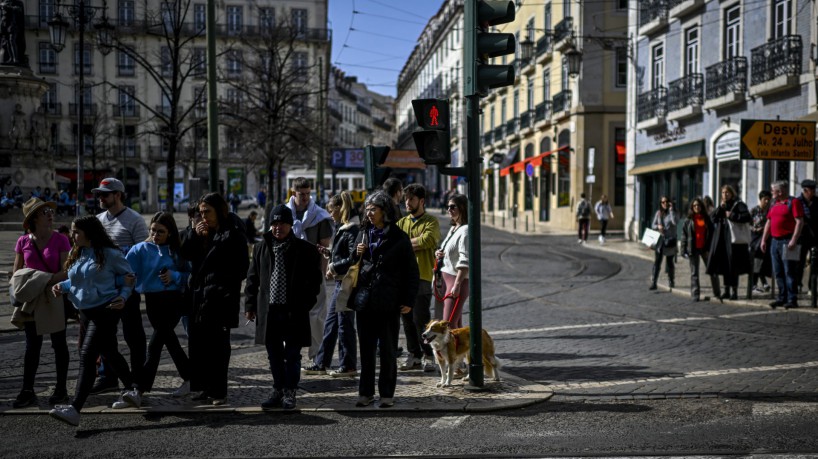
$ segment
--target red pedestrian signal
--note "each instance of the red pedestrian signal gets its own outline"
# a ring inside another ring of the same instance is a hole
[[[413,108],[418,125],[421,129],[414,132],[413,137],[419,155],[426,164],[444,165],[451,163],[450,142],[449,109],[449,101],[445,99],[417,99],[412,101]]]

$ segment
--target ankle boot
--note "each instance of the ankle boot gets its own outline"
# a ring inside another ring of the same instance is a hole
[[[724,289],[722,295],[721,294],[720,299],[729,299],[731,295],[730,291],[732,287],[724,285]]]
[[[656,290],[657,288],[657,283],[659,272],[659,268],[655,265],[654,264],[653,268],[651,284],[649,288],[649,290]]]

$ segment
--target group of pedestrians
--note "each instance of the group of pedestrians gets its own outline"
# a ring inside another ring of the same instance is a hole
[[[716,206],[708,196],[692,198],[681,232],[681,245],[677,244],[677,228],[678,216],[669,197],[663,195],[650,227],[662,235],[656,247],[650,289],[655,289],[664,259],[669,287],[675,287],[675,258],[679,248],[690,265],[690,292],[692,301],[700,301],[700,261],[704,262],[706,273],[710,278],[715,298],[734,300],[738,298],[738,277],[749,273],[751,286],[756,293],[769,292],[770,288],[767,278],[771,276],[776,280],[777,295],[770,307],[798,308],[797,295],[801,287],[806,262],[817,242],[818,226],[818,202],[815,198],[816,181],[808,179],[801,182],[802,193],[797,197],[789,197],[789,181],[781,180],[771,183],[771,191],[763,190],[758,194],[759,204],[751,209],[740,200],[733,186],[725,185],[720,189],[720,202]]]
[[[141,406],[146,393],[153,391],[162,349],[167,348],[183,383],[169,391],[174,398],[194,393],[193,400],[219,405],[226,403],[231,329],[239,326],[241,286],[246,277],[244,319],[256,327],[255,342],[266,347],[273,383],[272,395],[261,404],[264,409],[295,408],[303,348],[309,348],[306,372],[325,372],[330,368],[337,342],[341,364],[329,374],[342,378],[360,373],[358,407],[375,402],[377,356],[380,356],[379,407],[393,406],[398,369],[433,371],[433,353],[420,336],[438,298],[443,305],[435,308],[435,317],[447,318],[454,328],[461,325],[462,303],[468,298],[468,268],[467,203],[464,195],[452,194],[446,206],[453,224],[442,245],[438,220],[425,212],[426,189],[415,183],[399,190],[408,214],[401,218],[393,197],[380,190],[368,195],[361,215],[357,217],[350,194],[345,191],[331,198],[326,210],[314,203],[308,180],[295,180],[290,201],[272,208],[266,230],[256,241],[251,239],[243,221],[229,210],[229,203],[218,193],[203,195],[189,214],[189,225],[180,231],[171,213],[159,212],[146,224],[143,216],[124,205],[125,187],[118,179],[106,178],[93,191],[103,213],[74,219],[68,237],[52,229],[56,204],[34,197],[24,204],[24,235],[17,241],[12,288],[17,306],[13,321],[27,333],[23,387],[13,405],[18,408],[36,403],[34,384],[44,335],[50,335],[57,366],[57,385],[49,399],[51,416],[75,426],[89,395],[116,391],[119,395],[111,405],[115,409]],[[72,398],[67,391],[67,374],[70,355],[66,338],[66,316],[78,311],[80,327],[78,384]],[[353,266],[361,271],[355,290],[341,294],[344,277]],[[398,366],[398,339],[402,322],[409,356]],[[117,330],[121,322],[131,361],[118,352]],[[143,297],[152,331],[148,345],[139,304]],[[187,354],[174,331],[181,319],[189,338]],[[324,299],[324,279],[336,281],[329,305]],[[252,262],[246,249],[253,241]]]
[[[592,209],[591,204],[586,197],[585,193],[581,193],[579,202],[576,207],[576,216],[578,224],[578,243],[583,244],[587,243],[590,225],[590,220]],[[604,245],[607,240],[607,229],[609,220],[614,218],[612,207],[608,200],[608,196],[603,194],[600,199],[592,208],[600,224],[599,244]]]

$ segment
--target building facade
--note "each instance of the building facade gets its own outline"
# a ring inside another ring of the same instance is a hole
[[[658,208],[659,198],[665,195],[672,199],[682,216],[686,215],[690,200],[696,196],[712,196],[718,205],[720,186],[731,184],[749,207],[757,204],[759,190],[770,190],[770,183],[778,178],[791,180],[791,192],[799,194],[802,179],[816,177],[815,161],[764,161],[739,159],[742,120],[785,120],[814,122],[818,119],[816,53],[818,14],[815,2],[806,0],[767,0],[762,2],[685,0],[662,1],[640,0],[631,3],[634,13],[629,29],[636,38],[634,67],[636,75],[632,89],[633,116],[629,121],[629,143],[628,212],[625,229],[631,237],[638,238]]]
[[[133,205],[147,211],[158,209],[171,193],[178,198],[189,193],[188,179],[208,177],[206,75],[205,1],[190,0],[181,5],[175,2],[116,0],[108,3],[104,15],[114,27],[118,46],[130,46],[146,59],[143,63],[117,47],[109,49],[100,45],[93,24],[103,16],[101,10],[86,28],[84,50],[80,50],[77,26],[72,21],[63,52],[56,53],[50,44],[48,22],[59,9],[56,0],[25,0],[28,52],[34,74],[46,79],[51,86],[42,99],[43,134],[47,139],[60,185],[76,191],[77,149],[83,148],[86,194],[104,176],[124,177]],[[242,95],[230,81],[253,80],[254,62],[264,62],[260,47],[253,44],[273,35],[285,25],[298,36],[291,46],[289,65],[302,69],[301,83],[325,89],[329,73],[330,32],[327,28],[327,0],[288,1],[284,0],[264,0],[257,2],[238,0],[217,3],[218,96],[221,107],[242,107]],[[219,119],[219,177],[226,191],[254,194],[266,183],[267,172],[263,153],[249,143],[240,121],[227,121],[223,114]],[[176,153],[174,185],[165,184],[168,148],[159,119],[171,113],[173,106],[184,121],[170,129],[183,130]],[[316,90],[316,95],[298,102],[304,108],[296,113],[309,113],[316,121],[319,135],[326,131],[326,94]],[[177,28],[185,38],[178,48],[172,48],[167,38]],[[175,92],[168,92],[174,78],[184,78],[184,84]],[[85,116],[84,127],[77,126],[80,104]],[[80,71],[85,77],[84,91],[80,91],[77,80]],[[180,55],[180,66],[170,66],[176,52]],[[80,128],[84,133],[84,145],[78,145]],[[84,67],[80,69],[80,51],[84,56]],[[186,12],[186,17],[177,17],[180,11]]]

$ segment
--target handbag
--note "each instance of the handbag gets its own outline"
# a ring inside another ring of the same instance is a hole
[[[751,240],[751,228],[749,223],[735,223],[729,220],[727,220],[730,231],[731,241],[732,244],[749,244]]]
[[[661,233],[651,228],[646,228],[642,238],[641,243],[652,249],[656,249],[658,244],[661,237]]]
[[[358,262],[349,267],[347,272],[341,280],[341,286],[337,296],[336,295],[335,310],[337,312],[345,312],[354,311],[348,305],[350,297],[357,286],[359,277],[361,260],[359,258]]]

